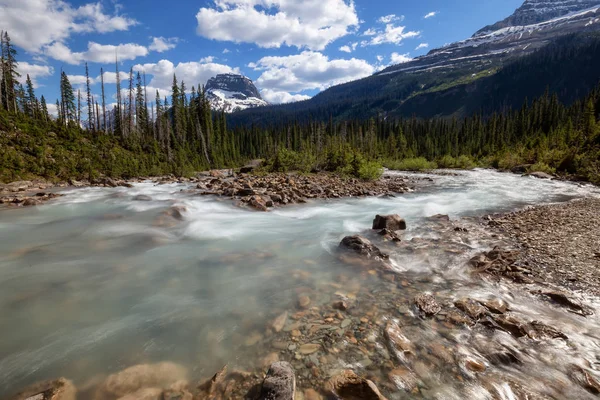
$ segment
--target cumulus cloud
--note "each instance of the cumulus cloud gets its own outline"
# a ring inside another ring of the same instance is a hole
[[[151,51],[155,51],[161,53],[175,48],[179,39],[175,37],[176,38],[153,37],[152,42],[148,48]]]
[[[153,93],[158,89],[162,96],[170,93],[174,73],[176,75],[179,82],[184,81],[188,89],[192,86],[205,85],[208,79],[219,74],[228,73],[239,73],[238,69],[225,65],[209,62],[183,62],[176,65],[169,60],[163,59],[156,63],[140,64],[133,66],[134,71],[144,72],[152,77],[148,84],[148,92]]]
[[[40,52],[43,47],[56,42],[63,42],[73,34],[95,32],[103,33],[126,30],[131,26],[137,24],[136,20],[115,14],[110,15],[105,13],[101,2],[91,3],[75,8],[63,0],[0,0],[0,19],[3,29],[9,32],[14,43],[28,51],[35,53]]]
[[[57,60],[65,62],[74,65],[78,65],[85,61],[100,63],[111,63],[115,61],[116,55],[120,61],[127,60],[131,60],[148,55],[149,51],[146,47],[134,43],[114,45],[103,45],[93,42],[88,42],[88,50],[84,52],[72,52],[65,44],[57,42],[45,48],[45,54]]]
[[[248,65],[263,74],[255,81],[260,88],[276,91],[298,93],[305,90],[318,89],[322,90],[333,85],[339,84],[371,75],[374,71],[374,67],[364,60],[352,58],[348,60],[344,59],[338,59],[330,60],[329,57],[319,52],[305,51],[299,54],[290,56],[270,56],[262,58],[258,62]]]
[[[230,50],[226,48],[225,48],[222,53],[225,54],[226,54],[230,53]]]
[[[434,17],[439,13],[436,11],[433,12],[431,12],[425,15],[424,18],[427,19]]]
[[[420,31],[406,31],[406,26],[397,25],[397,22],[401,22],[404,20],[404,16],[397,16],[394,14],[381,17],[377,20],[377,22],[386,26],[382,29],[378,28],[370,28],[363,32],[363,36],[370,36],[370,40],[365,40],[360,43],[362,47],[375,45],[388,44],[393,44],[398,45],[405,39],[417,37],[420,35]]]
[[[400,54],[395,52],[391,54],[391,64],[398,64],[405,63],[412,60],[412,59],[409,54],[410,53]]]
[[[353,43],[349,45],[340,46],[339,50],[343,52],[350,53],[357,49],[358,43]]]
[[[55,103],[49,102],[47,102],[47,108],[50,115],[56,117],[58,116],[58,109]]]
[[[416,48],[415,50],[425,49],[429,47],[429,44],[427,43],[420,43]]]
[[[352,27],[358,26],[359,22],[353,2],[346,0],[313,0],[301,1],[279,0],[216,0],[213,8],[201,8],[196,16],[198,22],[197,33],[202,36],[211,39],[226,41],[253,43],[263,48],[277,48],[284,45],[315,50],[322,50],[330,43],[348,34]]]
[[[269,89],[261,89],[261,95],[263,99],[270,103],[275,104],[287,103],[301,101],[310,99],[311,97],[307,95],[299,94],[292,94],[288,92],[282,91],[276,91]]]
[[[41,65],[31,64],[27,62],[19,62],[17,65],[17,70],[20,74],[22,78],[22,82],[24,83],[28,74],[31,79],[34,88],[40,87],[39,86],[37,79],[46,77],[50,76],[54,74],[54,70],[51,66],[45,65]]]

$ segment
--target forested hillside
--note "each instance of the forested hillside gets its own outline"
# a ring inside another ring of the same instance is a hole
[[[377,177],[380,163],[392,168],[412,169],[431,168],[436,166],[468,168],[478,165],[508,169],[526,163],[526,169],[574,174],[600,184],[600,129],[597,121],[600,108],[600,89],[590,84],[590,92],[567,107],[560,100],[560,94],[548,90],[540,97],[519,107],[488,115],[476,113],[466,118],[381,118],[294,122],[274,122],[268,126],[228,128],[224,114],[212,113],[202,87],[189,89],[174,76],[171,97],[162,99],[157,96],[155,105],[149,107],[143,77],[130,72],[127,96],[117,95],[117,106],[107,111],[104,98],[98,100],[89,94],[75,94],[67,76],[61,75],[61,99],[57,100],[58,117],[48,115],[46,99],[37,98],[29,77],[20,77],[16,72],[17,56],[6,33],[2,38],[2,71],[0,113],[0,180],[9,181],[38,176],[51,179],[92,178],[102,174],[114,177],[131,177],[171,173],[183,175],[210,168],[237,166],[249,159],[268,158],[267,168],[279,171],[297,170],[302,171],[326,170],[368,178]],[[581,54],[579,48],[563,55],[548,52],[548,62],[552,61],[551,53],[560,61]],[[511,66],[517,71],[527,70],[532,60]],[[82,119],[82,110],[87,105],[87,120]],[[538,74],[543,75],[544,69],[540,60]],[[24,78],[25,88],[18,82]]]
[[[228,117],[230,125],[270,124],[294,121],[326,120],[367,119],[373,117],[391,118],[416,116],[421,118],[440,117],[465,117],[481,111],[487,116],[494,112],[520,107],[526,98],[533,99],[541,96],[548,88],[558,95],[560,101],[569,104],[585,95],[600,79],[600,33],[583,33],[561,37],[535,53],[510,61],[492,58],[488,60],[459,67],[411,72],[398,72],[377,74],[360,80],[333,87],[306,101],[263,108],[259,110],[248,110],[233,114]]]

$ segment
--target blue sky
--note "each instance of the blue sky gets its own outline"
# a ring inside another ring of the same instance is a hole
[[[38,96],[44,94],[49,104],[58,97],[58,78],[62,67],[76,87],[83,87],[84,62],[88,62],[96,96],[99,92],[100,67],[104,68],[108,103],[114,102],[114,54],[118,51],[121,71],[145,71],[150,91],[167,95],[173,73],[189,87],[205,84],[207,79],[219,73],[234,72],[244,74],[253,80],[266,100],[275,103],[305,99],[332,85],[367,76],[387,66],[425,54],[430,50],[468,37],[484,26],[506,17],[522,4],[522,0],[430,0],[408,1],[364,0],[218,0],[211,1],[105,0],[94,2],[82,0],[0,0],[0,28],[9,32],[19,52],[20,72],[31,75],[35,82]]]

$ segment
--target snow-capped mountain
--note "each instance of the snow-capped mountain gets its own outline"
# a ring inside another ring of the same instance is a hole
[[[600,30],[600,0],[526,0],[523,5],[510,16],[504,20],[488,26],[478,31],[470,38],[431,51],[425,56],[419,57],[409,62],[388,68],[380,73],[412,72],[423,70],[446,68],[455,68],[467,65],[484,67],[494,61],[514,58],[528,54],[544,46],[557,37],[571,33]]]
[[[492,25],[484,27],[475,34],[475,36],[488,34],[497,30],[511,26],[525,26],[547,21],[572,13],[582,11],[599,5],[600,1],[596,0],[526,0],[523,5],[516,10],[512,15],[507,18]]]
[[[213,110],[222,111],[230,113],[246,109],[268,105],[268,103],[264,100],[251,80],[245,76],[234,74],[220,74],[213,78],[209,79],[205,88],[207,98],[209,101]]]

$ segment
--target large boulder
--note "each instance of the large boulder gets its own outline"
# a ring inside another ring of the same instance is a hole
[[[294,400],[295,396],[295,375],[292,366],[287,362],[276,362],[271,365],[263,382],[259,400]]]
[[[72,382],[64,378],[60,378],[60,379],[38,383],[30,386],[12,398],[12,400],[27,400],[31,399],[40,400],[75,400],[77,391]]]
[[[371,381],[360,377],[350,370],[345,370],[338,375],[331,378],[327,385],[328,390],[337,398],[343,400],[385,400],[385,398],[379,391],[376,385]]]
[[[372,229],[379,230],[387,229],[391,231],[406,230],[407,228],[406,221],[398,215],[394,214],[395,215],[387,215],[383,216],[378,214],[373,221],[373,225]]]
[[[381,250],[374,245],[367,239],[363,237],[357,235],[355,236],[349,236],[344,238],[340,243],[340,247],[371,259],[381,260],[385,260],[389,258],[389,255],[381,252]]]

